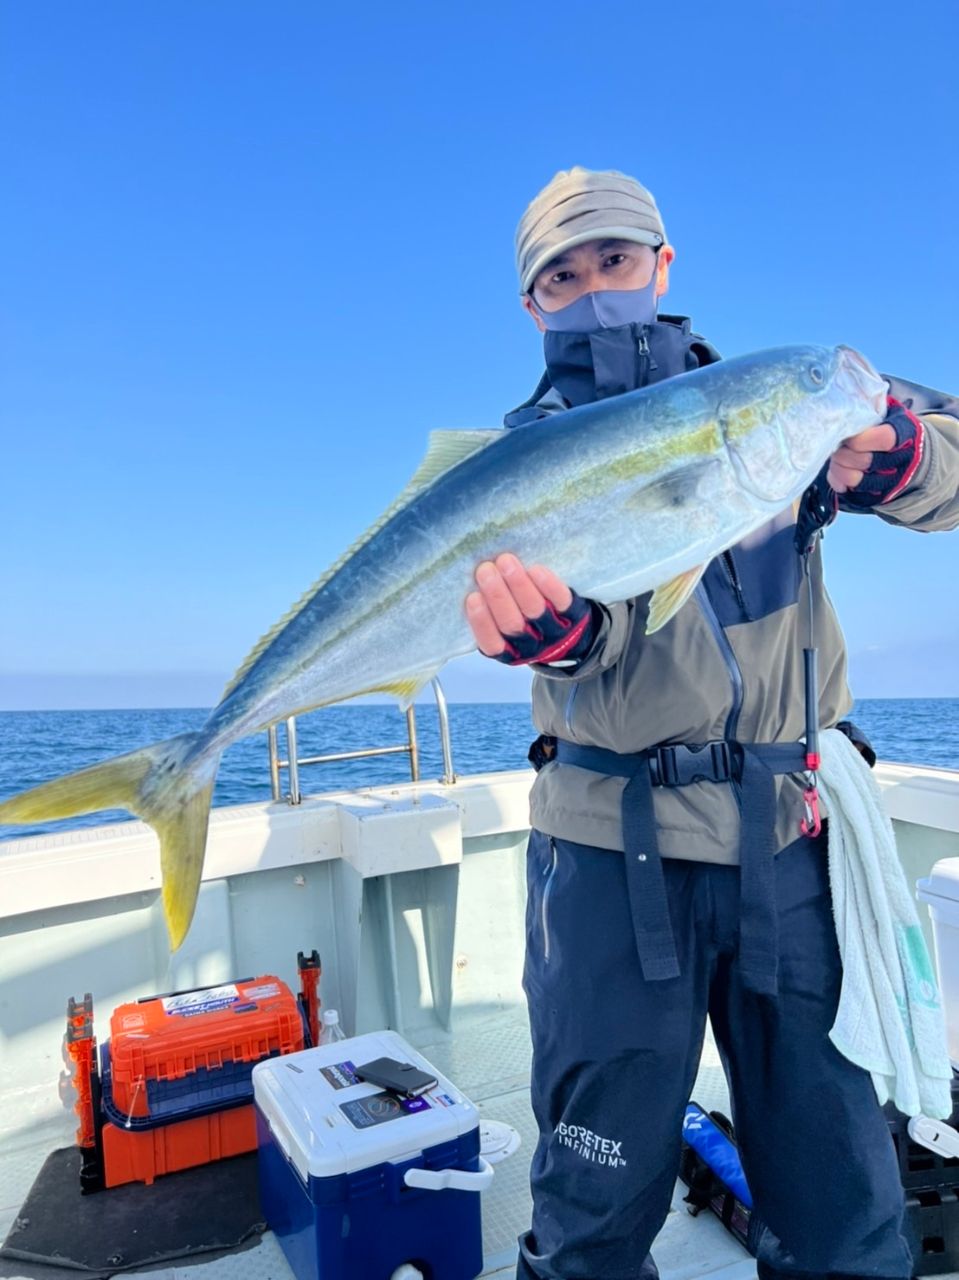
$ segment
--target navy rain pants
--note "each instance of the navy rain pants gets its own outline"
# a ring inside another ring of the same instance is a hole
[[[646,982],[639,965],[624,855],[532,833],[528,853],[527,951],[524,975],[534,1046],[531,1094],[540,1134],[530,1170],[534,1201],[532,1228],[520,1241],[519,1280],[642,1280],[659,1275],[648,1252],[666,1217],[678,1171],[683,1114],[696,1077],[708,1012],[730,1088],[733,1121],[756,1211],[768,1228],[759,1250],[758,1273],[763,1278],[879,1277],[906,1280],[912,1275],[911,1251],[902,1233],[904,1201],[893,1145],[868,1073],[843,1058],[827,1038],[837,1007],[841,975],[828,880],[825,839],[801,839],[776,857],[775,889],[779,931],[778,995],[760,995],[744,986],[738,967],[739,868],[669,859],[662,862],[680,970],[679,978]]]

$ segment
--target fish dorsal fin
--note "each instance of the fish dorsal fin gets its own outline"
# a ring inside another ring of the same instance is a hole
[[[430,435],[426,454],[410,481],[383,518],[387,518],[444,473],[506,434],[506,428],[471,430],[434,430]]]
[[[380,516],[294,604],[258,642],[238,669],[224,691],[223,699],[233,691],[261,655],[285,626],[301,611],[320,588],[367,542],[395,515],[441,476],[506,433],[506,428],[480,430],[437,430],[430,433],[427,452],[412,478],[389,507]]]

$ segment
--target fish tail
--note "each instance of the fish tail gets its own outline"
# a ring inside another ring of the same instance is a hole
[[[193,917],[201,878],[212,794],[219,757],[193,765],[188,759],[200,735],[194,733],[181,735],[47,782],[0,803],[0,823],[20,824],[58,819],[111,808],[124,808],[149,824],[159,836],[161,852],[162,898],[171,947],[175,952],[185,937]]]

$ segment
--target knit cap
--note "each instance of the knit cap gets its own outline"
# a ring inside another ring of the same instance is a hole
[[[529,291],[537,275],[549,261],[565,251],[594,239],[623,239],[657,248],[665,242],[665,228],[652,194],[633,178],[617,171],[592,171],[579,166],[558,172],[529,205],[518,224],[515,241],[517,270],[522,294]]]

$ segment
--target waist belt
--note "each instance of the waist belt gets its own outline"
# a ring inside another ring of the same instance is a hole
[[[680,975],[669,913],[653,808],[652,787],[684,786],[693,782],[736,783],[742,789],[740,856],[741,912],[739,939],[740,966],[746,987],[764,994],[776,994],[777,984],[778,939],[774,892],[774,830],[776,814],[775,774],[802,773],[806,766],[803,742],[776,744],[718,740],[695,746],[669,745],[627,755],[596,747],[582,746],[558,739],[555,760],[596,772],[629,779],[622,796],[622,821],[627,881],[641,967],[646,980],[663,980]]]

